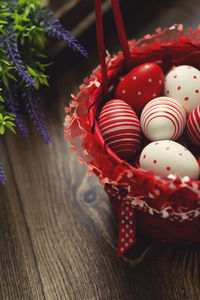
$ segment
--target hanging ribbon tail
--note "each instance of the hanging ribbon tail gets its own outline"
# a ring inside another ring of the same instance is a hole
[[[118,246],[117,257],[119,257],[131,247],[136,241],[136,237],[135,210],[129,204],[128,202],[126,205],[126,201],[122,201],[120,205],[118,217],[118,223],[119,221],[118,228],[119,226],[118,236]]]

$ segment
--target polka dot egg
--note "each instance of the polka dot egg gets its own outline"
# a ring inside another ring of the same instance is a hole
[[[128,104],[121,100],[114,99],[107,102],[103,107],[100,113],[99,119],[98,121],[101,132],[106,144],[121,158],[127,160],[133,158],[136,153],[139,149],[141,142],[141,134],[140,123],[138,118],[136,114],[133,110]]]
[[[145,147],[141,153],[139,160],[139,162],[141,169],[152,172],[153,174],[158,175],[162,177],[167,179],[169,174],[178,174],[183,177],[188,176],[192,180],[197,180],[199,177],[199,166],[198,162],[191,152],[179,143],[169,140],[164,140],[160,141],[152,142]]]
[[[200,71],[197,69],[191,66],[186,65],[183,65],[172,68],[172,69],[166,76],[164,82],[164,94],[173,98],[177,100],[185,109],[187,113],[190,113],[196,106],[200,104]]]
[[[160,96],[163,89],[163,80],[164,76],[161,68],[158,64],[152,63],[146,63],[136,67],[124,76],[121,77],[118,85],[115,92],[115,97],[123,100],[127,103],[133,108],[136,113],[140,113],[145,105],[151,100],[156,97]]]

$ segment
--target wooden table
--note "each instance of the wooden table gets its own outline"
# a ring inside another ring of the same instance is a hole
[[[52,300],[62,299],[93,300],[97,299],[170,300],[178,299],[183,300],[195,300],[200,299],[200,273],[199,269],[200,255],[199,245],[187,246],[166,246],[151,242],[141,237],[124,258],[116,259],[117,233],[117,220],[112,210],[106,195],[96,178],[88,174],[85,166],[78,163],[76,155],[71,153],[69,144],[65,142],[63,136],[64,108],[67,104],[71,92],[76,93],[82,81],[98,63],[95,39],[95,31],[93,26],[80,37],[80,41],[88,46],[89,56],[88,60],[82,58],[78,55],[65,50],[56,58],[56,62],[51,71],[51,87],[41,92],[49,132],[52,138],[52,148],[45,145],[32,127],[29,139],[9,134],[0,139],[0,151],[2,164],[6,170],[7,182],[5,186],[0,185],[0,299],[19,300],[45,299]],[[169,26],[175,23],[180,23],[195,28],[200,21],[200,0],[184,1],[168,1],[162,5],[154,1],[144,1],[144,6],[138,8],[134,18],[131,17],[131,9],[136,9],[133,3],[123,9],[127,14],[126,22],[128,36],[137,38],[148,32],[153,32],[154,28]],[[110,14],[104,20],[107,27],[105,34],[107,47],[113,53],[119,49],[118,44]]]

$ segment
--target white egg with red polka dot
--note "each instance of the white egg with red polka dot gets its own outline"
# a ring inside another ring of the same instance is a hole
[[[199,105],[200,105],[200,71],[197,69],[191,66],[185,65],[179,65],[181,66],[174,67],[169,71],[165,78],[164,83],[164,94],[177,100],[184,108],[188,114]]]
[[[167,179],[170,174],[177,174],[183,177],[188,176],[190,180],[198,180],[200,172],[198,162],[191,152],[186,148],[180,144],[176,142],[169,140],[164,140],[160,141],[152,142],[145,147],[142,151],[139,160],[140,168],[145,171],[151,171],[154,175],[158,175],[162,177]]]

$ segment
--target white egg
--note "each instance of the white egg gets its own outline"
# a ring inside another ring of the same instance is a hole
[[[152,141],[161,140],[165,140],[167,139],[174,140],[178,139],[183,132],[186,124],[186,115],[185,111],[182,107],[177,101],[172,98],[168,97],[157,97],[146,104],[142,112],[140,119],[141,127],[144,134],[148,139]]]
[[[164,94],[175,99],[183,106],[187,113],[190,113],[196,106],[200,105],[200,71],[197,69],[191,66],[185,65],[181,65],[176,67],[175,67],[166,75],[164,83]]]
[[[187,122],[187,134],[190,139],[192,143],[198,146],[200,146],[200,106],[197,106],[192,112],[189,116]]]
[[[159,175],[164,178],[168,178],[168,174],[178,174],[183,177],[188,176],[192,180],[198,180],[200,171],[198,163],[196,159],[190,151],[180,144],[176,142],[169,140],[162,140],[160,141],[152,142],[145,147],[142,152],[140,156],[139,162],[140,164],[140,168],[144,170],[153,172],[154,174]]]

